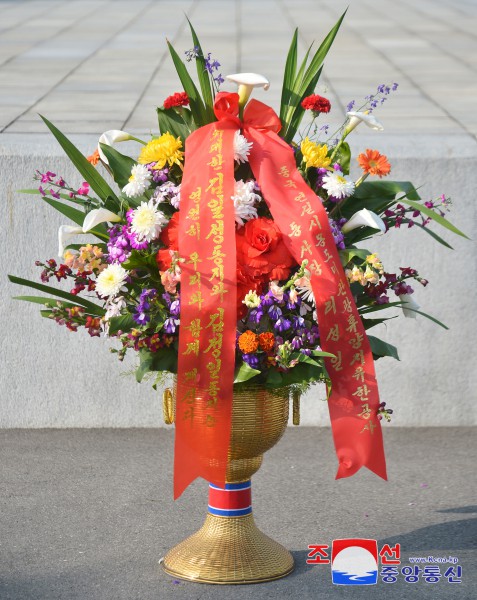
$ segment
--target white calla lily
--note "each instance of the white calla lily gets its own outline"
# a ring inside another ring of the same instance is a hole
[[[131,140],[135,138],[128,133],[124,131],[120,130],[108,130],[101,135],[98,142],[98,151],[100,158],[102,162],[108,165],[109,163],[107,158],[101,148],[101,144],[112,146],[116,143]]]
[[[266,90],[268,90],[270,86],[270,82],[262,75],[254,73],[239,73],[237,74],[227,75],[226,79],[235,83],[238,84],[239,103],[242,108],[245,105],[249,98],[254,87],[262,87]]]
[[[85,233],[89,231],[99,224],[105,222],[117,222],[121,221],[121,217],[110,211],[104,208],[90,210],[85,217],[82,228],[81,232]]]
[[[61,225],[58,230],[58,256],[63,259],[66,245],[67,245],[67,240],[76,235],[84,233],[82,228],[78,226],[65,225]]]
[[[416,318],[417,314],[415,311],[419,309],[420,305],[416,302],[411,294],[403,294],[399,296],[400,301],[403,302],[402,308],[404,316],[410,318]]]
[[[349,121],[345,129],[346,135],[350,133],[362,122],[372,129],[378,131],[383,131],[384,127],[372,114],[365,112],[350,111],[346,113],[349,118]]]
[[[362,209],[353,215],[341,228],[343,233],[347,233],[359,227],[369,227],[378,230],[385,234],[386,228],[384,221],[376,214],[368,209]]]

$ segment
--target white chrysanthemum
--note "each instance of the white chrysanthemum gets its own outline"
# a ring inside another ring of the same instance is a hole
[[[248,156],[253,145],[253,142],[249,142],[237,129],[234,136],[234,160],[238,162],[239,164],[248,162]]]
[[[261,201],[261,197],[254,192],[255,186],[254,181],[246,181],[240,180],[235,182],[235,193],[232,197],[235,209],[235,221],[239,226],[243,226],[245,222],[258,216],[255,204]]]
[[[157,209],[156,203],[152,199],[147,202],[141,202],[140,206],[133,211],[131,222],[131,231],[136,234],[138,242],[148,241],[149,242],[157,238],[168,221],[163,213]]]
[[[355,189],[355,185],[351,178],[342,174],[339,172],[333,172],[328,174],[323,177],[322,187],[327,191],[329,196],[332,196],[338,199],[342,199],[351,196]]]
[[[115,263],[109,265],[101,272],[96,281],[96,292],[102,297],[113,297],[117,295],[121,289],[129,273],[119,264]]]
[[[131,170],[131,175],[129,179],[129,183],[123,187],[122,191],[130,198],[142,195],[149,187],[151,183],[151,174],[145,165],[139,164],[135,164]]]

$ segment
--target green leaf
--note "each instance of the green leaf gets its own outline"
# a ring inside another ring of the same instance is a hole
[[[251,368],[246,362],[242,362],[240,366],[236,368],[235,373],[234,383],[241,383],[249,380],[258,375],[260,375],[261,371],[256,369]]]
[[[129,332],[132,328],[137,327],[137,325],[133,318],[131,314],[126,314],[115,317],[111,317],[109,320],[109,335],[115,335],[119,331],[125,332]]]
[[[42,198],[46,203],[62,214],[73,221],[76,225],[82,226],[85,217],[85,213],[55,200],[47,198]],[[100,224],[93,229],[87,232],[94,235],[100,239],[106,241],[110,240],[104,225]]]
[[[337,162],[341,165],[343,173],[346,175],[349,174],[350,166],[351,155],[351,151],[348,143],[343,142],[340,146],[333,160],[334,163]]]
[[[301,106],[301,102],[303,98],[311,94],[315,89],[322,71],[321,67],[313,79],[310,83],[308,87],[298,99],[295,104],[290,122],[285,134],[283,136],[284,140],[290,143],[293,139],[299,127],[305,113],[305,109]]]
[[[418,227],[428,234],[437,241],[444,246],[452,250],[453,250],[453,247],[437,234],[433,231],[416,221],[414,221],[414,225]],[[410,222],[410,220],[408,219],[403,219],[403,222]]]
[[[157,110],[159,129],[162,135],[167,132],[171,133],[175,138],[180,137],[184,142],[191,132],[189,127],[184,120],[181,115],[176,112],[173,108],[166,109],[162,107],[158,107]]]
[[[412,200],[420,201],[420,197],[415,187],[411,182],[393,181],[386,181],[366,181],[357,187],[353,196],[353,200],[357,199],[380,198],[394,201],[397,194],[403,194]]]
[[[373,327],[383,323],[386,321],[397,318],[399,317],[396,315],[392,317],[379,318],[373,319],[366,319],[362,318],[362,320],[365,330],[367,330]]]
[[[127,271],[140,268],[145,268],[155,273],[158,273],[158,268],[155,254],[147,254],[142,251],[133,250],[130,255],[128,259],[122,265]]]
[[[32,296],[14,296],[13,299],[22,301],[56,307],[58,299],[52,298]],[[87,309],[84,313],[94,316],[103,316],[106,312],[98,306],[96,310]],[[79,305],[77,303],[66,302],[62,300],[61,302],[63,306],[71,308]]]
[[[280,118],[283,124],[284,123],[290,100],[292,94],[293,84],[295,78],[297,63],[297,46],[298,28],[296,28],[294,32],[288,53],[285,66],[282,90],[280,109]]]
[[[430,320],[446,330],[449,330],[449,327],[448,327],[437,319],[428,314],[416,309],[410,308],[406,306],[406,310],[409,310],[418,314]],[[404,305],[404,302],[400,304]]]
[[[375,359],[381,357],[388,356],[399,360],[398,352],[396,347],[374,336],[368,335],[368,339],[371,347],[371,350]]]
[[[196,59],[197,72],[200,86],[205,107],[205,115],[208,123],[213,122],[216,120],[213,108],[214,101],[213,96],[213,92],[208,72],[206,68],[206,64],[203,51],[196,33],[189,19],[186,17],[188,21],[194,45],[194,47],[198,47],[199,51],[199,55]]]
[[[137,163],[133,159],[120,153],[110,145],[101,143],[100,145],[102,150],[107,158],[115,181],[121,189],[128,183],[132,167]]]
[[[318,49],[315,53],[305,74],[302,81],[300,91],[302,95],[309,86],[311,81],[312,81],[321,67],[342,23],[347,11],[347,8],[327,35]]]
[[[168,46],[175,68],[185,91],[189,98],[191,111],[195,122],[199,127],[208,123],[207,115],[204,104],[196,87],[185,65],[169,41],[167,41]]]
[[[364,261],[371,252],[366,249],[350,248],[346,248],[339,251],[340,260],[342,265],[345,266],[355,257],[357,257]]]
[[[443,227],[464,238],[469,239],[467,235],[462,232],[445,218],[436,213],[431,209],[425,206],[407,198],[401,198],[400,202],[408,205],[434,220]]]
[[[140,365],[136,371],[136,381],[141,382],[145,374],[149,372],[166,371],[173,373],[177,372],[177,353],[171,348],[163,348],[153,353],[146,349],[141,349],[139,352]]]
[[[116,198],[115,193],[98,172],[95,167],[90,164],[86,158],[72,143],[67,137],[63,134],[46,118],[41,115],[39,115],[53,134],[67,155],[84,178],[99,197],[105,202],[108,197]]]
[[[82,306],[92,311],[97,311],[102,309],[98,305],[88,300],[67,292],[49,286],[25,279],[10,275],[7,275],[10,281],[15,284],[24,285],[40,291],[52,294],[57,297],[66,299],[76,305]],[[104,314],[103,310],[100,314]]]

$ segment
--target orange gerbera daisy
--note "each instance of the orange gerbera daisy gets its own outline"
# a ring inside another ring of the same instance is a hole
[[[357,159],[361,167],[366,174],[375,175],[380,177],[390,174],[391,166],[386,156],[381,154],[376,150],[366,149],[366,153],[361,153]]]

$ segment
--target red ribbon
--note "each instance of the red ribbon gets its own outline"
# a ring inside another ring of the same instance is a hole
[[[218,121],[193,132],[187,139],[179,224],[179,253],[184,259],[181,281],[181,321],[179,341],[178,386],[176,421],[174,494],[176,498],[198,475],[219,486],[224,486],[231,426],[236,326],[236,260],[234,207],[230,199],[234,192],[233,136],[239,128],[253,145],[249,158],[251,168],[284,241],[298,264],[307,259],[316,306],[322,349],[335,355],[333,359],[325,358],[325,364],[332,383],[332,390],[328,401],[335,446],[339,462],[337,478],[351,476],[364,465],[386,480],[386,470],[381,428],[377,415],[379,399],[371,349],[342,267],[325,210],[320,200],[307,185],[297,170],[293,150],[277,135],[282,125],[274,110],[259,101],[251,100],[245,109],[243,123],[238,118],[238,95],[223,92],[217,95],[214,108]]]

